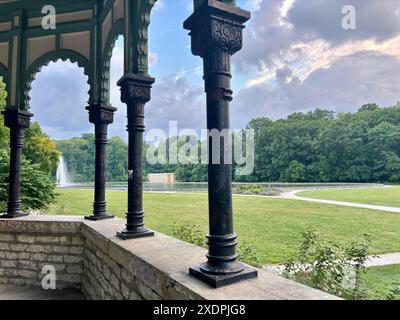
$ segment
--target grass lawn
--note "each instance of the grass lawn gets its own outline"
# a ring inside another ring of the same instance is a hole
[[[308,230],[315,230],[328,239],[343,243],[351,241],[355,237],[366,233],[372,236],[371,253],[379,253],[400,251],[400,215],[391,213],[385,213],[369,210],[312,203],[300,201],[258,197],[234,196],[234,207],[235,229],[241,239],[254,243],[262,263],[282,263],[293,257],[297,250],[301,232]],[[200,226],[205,233],[208,231],[207,194],[167,194],[145,193],[144,199],[147,225],[155,230],[171,235],[174,227],[174,222],[181,224],[189,222]],[[54,214],[86,215],[91,211],[92,195],[92,190],[76,190],[64,189],[59,191],[58,203],[49,209],[49,213]],[[127,192],[111,191],[108,194],[108,211],[123,218],[126,210]]]
[[[392,283],[396,281],[400,281],[400,265],[390,265],[386,266],[375,267],[369,268],[362,285],[366,290],[368,294],[368,299],[374,300],[379,299],[385,299],[388,292],[388,284],[390,287]]]
[[[330,200],[331,200],[360,203],[385,206],[400,207],[400,186],[392,186],[394,187],[381,188],[359,189],[336,189],[314,190],[306,191],[296,194],[303,197]]]

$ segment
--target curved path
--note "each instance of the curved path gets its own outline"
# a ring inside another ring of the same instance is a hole
[[[365,264],[366,268],[383,266],[390,265],[396,265],[400,264],[400,252],[397,252],[393,253],[388,253],[368,256],[368,258]],[[265,265],[264,268],[265,270],[274,272],[275,273],[280,274],[284,271],[285,267],[283,264],[279,264],[275,265]]]
[[[290,190],[292,191],[282,193],[278,198],[279,198],[304,201],[318,203],[337,205],[344,206],[361,208],[366,209],[396,213],[400,213],[400,208],[385,206],[373,205],[358,203],[328,200],[319,199],[307,198],[299,196],[296,194],[307,190]]]

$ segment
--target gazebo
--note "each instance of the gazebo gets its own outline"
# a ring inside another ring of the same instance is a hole
[[[258,271],[237,261],[236,247],[237,239],[233,226],[231,180],[232,165],[225,163],[221,153],[221,161],[217,164],[209,163],[209,226],[207,262],[197,263],[198,252],[203,252],[147,229],[144,224],[142,173],[142,158],[145,106],[151,99],[151,89],[155,80],[148,75],[148,30],[151,9],[157,0],[0,0],[0,75],[5,81],[8,95],[5,115],[5,125],[10,128],[10,161],[8,210],[1,218],[0,231],[4,244],[0,251],[18,253],[5,268],[11,274],[16,274],[26,280],[19,283],[37,285],[37,279],[28,270],[40,273],[40,263],[34,264],[33,252],[40,253],[45,261],[54,261],[63,251],[61,270],[71,270],[80,263],[84,265],[80,280],[87,297],[100,298],[108,297],[134,299],[139,291],[142,298],[152,298],[148,290],[162,298],[218,298],[194,281],[200,280],[216,288],[247,280],[243,291],[225,291],[219,298],[230,298],[236,295],[244,297],[267,298],[267,290],[259,290],[260,284],[272,281],[275,288],[283,288],[285,284],[296,288],[302,298],[329,297],[315,290],[309,289],[272,275],[257,277]],[[92,213],[83,219],[75,218],[30,218],[21,210],[20,183],[21,151],[23,147],[24,130],[29,126],[32,115],[29,111],[29,94],[31,83],[42,66],[60,59],[78,63],[88,77],[90,88],[88,105],[89,121],[94,124],[96,152],[95,162],[95,193]],[[192,53],[204,59],[204,77],[207,100],[207,126],[209,130],[229,130],[229,104],[232,100],[230,57],[242,48],[242,31],[250,13],[237,7],[234,0],[194,0],[194,13],[184,24],[192,39]],[[121,101],[127,105],[129,164],[128,199],[126,229],[118,230],[121,222],[106,211],[106,160],[107,128],[113,121],[115,109],[110,103],[110,59],[115,41],[119,35],[124,35],[124,73],[118,83],[121,89]],[[25,253],[31,257],[30,269],[18,270]],[[75,273],[60,271],[65,283],[74,278]],[[171,274],[183,266],[186,271],[164,280],[165,274]],[[185,260],[177,258],[182,254],[195,264],[186,267]],[[52,26],[52,8],[57,12]],[[18,279],[3,277],[0,272],[0,278],[11,279],[16,283]],[[134,276],[124,275],[128,269]],[[210,161],[213,155],[209,147]],[[147,289],[140,291],[144,284]],[[164,263],[161,267],[158,259]]]

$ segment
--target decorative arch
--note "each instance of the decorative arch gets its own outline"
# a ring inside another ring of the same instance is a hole
[[[26,72],[25,77],[23,95],[24,109],[29,109],[30,98],[29,96],[31,89],[32,82],[35,78],[37,73],[43,68],[41,67],[47,66],[51,62],[56,62],[60,60],[64,61],[68,60],[73,63],[77,63],[79,67],[83,69],[86,76],[88,76],[88,83],[90,87],[89,94],[90,100],[92,100],[92,89],[91,85],[93,76],[91,70],[89,61],[85,57],[78,53],[74,51],[70,50],[55,50],[57,51],[52,51],[45,54],[40,57],[30,65]]]
[[[109,103],[110,95],[110,68],[112,53],[116,42],[119,36],[124,35],[124,23],[125,23],[123,19],[119,19],[119,20],[115,22],[107,37],[104,47],[103,57],[102,58],[101,81],[100,87],[101,93],[101,98],[104,102]]]
[[[6,67],[2,64],[0,62],[0,77],[4,78],[3,79],[3,81],[7,86],[8,71]]]

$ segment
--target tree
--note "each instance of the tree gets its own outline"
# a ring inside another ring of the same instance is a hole
[[[27,160],[23,160],[21,166],[21,192],[22,210],[40,210],[45,208],[50,204],[54,202],[56,197],[55,186],[48,175],[41,170],[37,164],[32,164]],[[0,150],[0,211],[4,213],[8,196],[7,192],[8,188],[9,156],[5,150]]]
[[[4,116],[0,114],[0,150],[8,148],[9,142],[9,129],[4,126]],[[6,89],[4,82],[0,79],[0,112],[5,110],[6,104],[6,100],[7,96]]]
[[[379,105],[378,105],[374,103],[369,103],[371,104],[366,104],[361,107],[358,111],[359,112],[371,111],[375,111],[379,109]]]
[[[41,132],[39,125],[35,124],[31,130],[27,130],[27,137],[25,140],[25,146],[28,145],[28,150],[23,152],[25,156],[21,165],[21,197],[23,210],[27,210],[31,209],[38,210],[45,208],[55,200],[55,186],[50,177],[50,168],[56,164],[58,160],[58,153],[55,148],[55,146],[50,139]],[[4,118],[1,114],[0,119],[0,212],[4,212],[6,208],[6,204],[8,197],[9,161],[9,129],[4,126]],[[6,94],[4,82],[0,81],[0,111],[5,110],[6,102]],[[27,158],[39,162],[33,165]]]
[[[57,148],[64,158],[71,176],[72,181],[77,182],[90,182],[94,181],[95,161],[95,157],[94,134],[84,134],[79,138],[72,138],[74,139],[56,141]]]
[[[281,180],[291,182],[301,182],[306,180],[305,175],[306,171],[305,169],[305,165],[296,161],[292,161],[289,165],[289,166],[285,171],[282,176]]]
[[[114,137],[109,140],[107,152],[107,180],[115,182],[122,181],[126,181],[128,177],[127,173],[128,163],[128,149],[127,145],[120,137]]]
[[[56,171],[59,160],[60,154],[53,140],[50,139],[50,137],[43,133],[38,123],[32,123],[25,133],[25,141],[23,150],[23,154],[25,158],[29,160],[33,163],[38,164],[40,169],[44,172],[50,175],[54,175]]]

